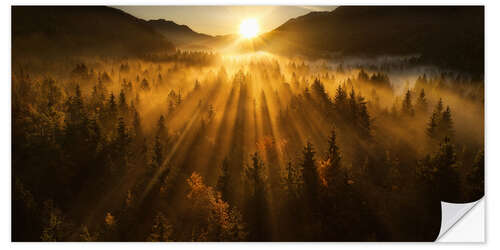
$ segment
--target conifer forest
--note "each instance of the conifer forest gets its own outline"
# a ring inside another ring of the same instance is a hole
[[[421,55],[412,54],[373,56],[317,56],[326,46],[307,54],[279,48],[278,36],[290,41],[298,38],[278,29],[242,42],[213,40],[213,44],[234,43],[231,49],[195,49],[172,43],[143,20],[109,7],[77,7],[70,22],[64,11],[56,8],[33,12],[47,7],[12,7],[12,75],[11,79],[12,173],[12,241],[211,241],[435,241],[441,226],[441,201],[459,203],[476,201],[484,195],[484,81],[481,56],[436,57],[437,50],[423,50]],[[107,23],[87,30],[79,16]],[[340,7],[331,12],[340,17],[356,14]],[[463,51],[484,51],[473,46],[478,40],[473,40]],[[300,29],[299,17],[284,30]],[[294,45],[319,46],[311,41]],[[312,17],[300,25],[314,21]],[[455,64],[475,66],[460,67]]]

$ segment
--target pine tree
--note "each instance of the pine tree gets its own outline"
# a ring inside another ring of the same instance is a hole
[[[157,82],[157,85],[161,85],[163,80],[161,73],[158,73],[157,80],[158,84]]]
[[[267,210],[266,187],[264,171],[264,164],[257,152],[251,155],[251,165],[245,169],[245,175],[248,182],[247,187],[250,193],[248,199],[247,214],[253,219],[249,226],[250,228],[252,240],[261,240],[265,239],[270,235],[267,235],[265,224],[268,222],[267,217]]]
[[[336,132],[334,127],[331,132],[331,134],[328,140],[328,151],[326,159],[327,163],[325,171],[325,177],[327,181],[328,184],[332,183],[333,184],[336,174],[339,170],[341,166],[341,154],[336,142]]]
[[[316,201],[318,193],[319,181],[318,173],[314,158],[315,152],[311,143],[307,141],[307,143],[303,150],[303,158],[302,167],[304,183],[305,195],[312,201]]]
[[[120,92],[119,97],[119,105],[118,103],[119,109],[122,115],[127,115],[128,113],[128,105],[126,101],[126,97],[123,88]]]
[[[194,91],[196,91],[200,90],[201,86],[198,80],[196,80],[195,83],[194,87]]]
[[[112,121],[116,118],[117,112],[117,107],[114,95],[115,94],[111,93],[110,98],[108,104],[108,109],[109,117],[111,120]]]
[[[347,95],[344,89],[339,85],[336,90],[336,93],[334,99],[334,104],[336,111],[340,114],[344,114],[342,113],[347,112],[345,110],[347,102]]]
[[[430,139],[437,139],[438,128],[439,118],[436,112],[437,111],[434,111],[431,116],[428,123],[427,124],[426,133]]]
[[[174,114],[175,108],[175,104],[173,100],[169,100],[168,103],[168,115],[171,116],[172,116],[173,112]]]
[[[451,111],[448,105],[443,113],[442,111],[442,114],[439,125],[440,135],[442,137],[447,137],[451,138],[452,137],[454,133],[453,128],[453,123],[451,115]]]
[[[353,88],[351,88],[351,91],[347,100],[348,106],[347,116],[349,120],[349,122],[354,123],[355,123],[358,121],[359,115],[358,105],[355,92]]]
[[[229,166],[229,162],[227,158],[224,158],[223,162],[221,166],[221,172],[218,178],[216,186],[217,191],[221,192],[222,199],[228,201],[229,199],[230,188],[229,184],[230,178]]]
[[[411,98],[411,94],[410,90],[407,90],[405,97],[402,104],[402,112],[407,115],[409,116],[413,116],[414,115],[414,111]]]
[[[139,94],[140,93],[136,93],[135,102],[136,105],[139,106],[140,106],[141,102]]]
[[[358,81],[367,81],[369,80],[369,76],[368,75],[364,70],[365,69],[361,69],[361,70],[358,74]]]
[[[291,161],[289,161],[285,170],[282,182],[283,187],[289,199],[299,197],[300,194],[299,191],[300,180],[301,176],[296,166],[295,168]]]
[[[177,96],[176,105],[179,106],[181,104],[182,100],[182,95],[180,89],[179,92]]]
[[[136,111],[135,106],[132,106],[133,118],[133,124],[135,136],[138,141],[141,141],[143,137],[142,127],[141,123],[141,119],[139,114],[137,110]]]
[[[148,91],[146,90],[150,90],[150,87],[148,81],[144,78],[141,83],[141,87],[142,89]]]
[[[253,190],[253,194],[255,195],[259,195],[258,193],[263,191],[265,187],[264,184],[264,178],[265,180],[264,171],[264,164],[261,159],[258,153],[256,151],[255,153],[251,155],[251,166],[246,169],[246,175],[248,179],[248,180],[252,182]]]
[[[161,115],[158,121],[157,126],[157,135],[160,139],[165,140],[167,139],[167,135],[168,135],[167,129],[165,123],[165,119],[163,115]]]
[[[440,98],[435,108],[435,112],[436,112],[438,116],[441,116],[441,114],[443,111],[443,103],[441,98]]]
[[[467,176],[467,180],[470,192],[472,196],[472,197],[477,198],[482,197],[484,194],[484,151],[482,148],[476,155],[470,172],[469,172]]]
[[[367,104],[363,97],[362,96],[358,96],[358,106],[359,104],[358,111],[358,119],[357,123],[358,127],[358,130],[361,136],[366,139],[371,137],[371,123],[372,121],[367,109]]]
[[[428,109],[428,104],[425,93],[424,89],[422,88],[418,98],[417,101],[417,110],[422,113],[426,113]]]
[[[68,108],[70,116],[70,120],[69,122],[76,126],[81,126],[83,121],[84,123],[86,119],[86,113],[84,109],[84,104],[79,85],[76,85],[75,91],[75,95],[68,100]]]
[[[163,145],[159,136],[157,136],[159,135],[155,136],[155,140],[153,148],[152,164],[152,168],[155,169],[157,169],[162,166],[164,160],[163,151]]]
[[[121,144],[125,144],[129,141],[129,137],[125,122],[123,117],[119,117],[118,120],[117,135],[117,139]]]
[[[437,191],[440,195],[441,199],[445,201],[450,200],[452,201],[457,199],[460,195],[460,183],[458,173],[456,169],[457,165],[457,160],[455,148],[448,137],[445,137],[440,146],[440,148],[433,158],[433,164],[437,170],[436,175],[436,185]]]
[[[323,112],[325,112],[328,117],[331,110],[332,103],[328,95],[325,90],[323,83],[318,79],[315,79],[313,83],[311,88],[313,92],[313,95],[317,98],[316,102],[318,102],[320,107]]]
[[[99,149],[99,147],[102,139],[101,128],[97,121],[95,117],[94,117],[89,120],[89,141],[90,147],[95,149],[97,152]]]
[[[440,98],[431,116],[427,125],[426,132],[429,137],[434,140],[441,141],[446,136],[450,136],[452,133],[452,128],[451,111],[448,107],[444,113],[443,110],[443,103],[441,98]],[[445,119],[445,121],[442,120]]]
[[[215,110],[212,104],[209,104],[208,106],[207,117],[208,115],[207,120],[210,121],[213,119],[213,118],[215,114]]]
[[[113,153],[115,154],[118,160],[118,163],[123,166],[126,166],[128,162],[129,153],[130,153],[129,145],[131,141],[128,133],[128,129],[127,128],[124,120],[123,117],[119,117],[118,120],[117,133],[115,141],[115,150],[117,150]]]

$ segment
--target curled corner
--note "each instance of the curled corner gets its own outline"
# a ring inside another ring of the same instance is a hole
[[[439,236],[437,237],[436,241],[438,240],[449,230],[469,211],[482,199],[473,202],[467,203],[455,203],[441,202],[441,224]]]

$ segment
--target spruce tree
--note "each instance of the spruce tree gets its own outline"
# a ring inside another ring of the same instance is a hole
[[[434,111],[429,119],[429,121],[427,124],[426,133],[430,139],[436,140],[437,138],[439,118],[438,114]]]
[[[248,183],[247,189],[250,193],[248,199],[249,200],[246,211],[251,220],[249,227],[251,232],[250,236],[251,240],[263,240],[269,237],[266,226],[267,221],[267,210],[266,187],[264,171],[264,164],[257,152],[251,155],[251,165],[245,169],[245,173]]]
[[[405,115],[409,116],[413,116],[414,115],[414,111],[411,98],[411,94],[410,90],[407,90],[405,97],[402,104],[402,111]]]
[[[451,115],[451,111],[448,105],[443,113],[442,111],[442,114],[439,125],[440,135],[443,139],[443,137],[447,137],[451,138],[452,137],[454,133],[453,128],[453,121]]]
[[[114,94],[112,93],[111,92],[107,107],[107,110],[109,115],[108,120],[109,118],[113,122],[117,115],[117,107]]]
[[[336,90],[336,93],[334,99],[334,104],[336,111],[340,114],[342,114],[346,112],[345,107],[346,109],[347,99],[347,95],[344,89],[339,85]]]
[[[335,128],[333,128],[330,136],[328,140],[328,150],[327,155],[325,161],[325,166],[324,173],[328,188],[328,194],[331,194],[334,189],[335,182],[341,180],[336,180],[341,167],[341,156],[339,148],[337,145],[337,139]]]
[[[484,194],[484,151],[482,148],[476,155],[471,169],[467,177],[468,186],[472,197],[476,199],[477,198],[482,197]]]
[[[420,92],[419,96],[417,100],[417,109],[419,112],[426,113],[428,109],[428,104],[425,93],[425,90],[422,88]]]
[[[348,121],[355,124],[358,120],[359,116],[359,110],[355,92],[353,88],[351,88],[351,91],[347,100],[348,105],[347,115]]]
[[[165,123],[165,119],[163,115],[161,115],[157,123],[157,136],[162,140],[166,140],[167,138],[167,129]]]
[[[164,158],[163,151],[163,145],[159,136],[157,135],[155,138],[153,149],[152,163],[152,167],[153,169],[157,169],[161,167],[163,163]]]
[[[457,160],[455,146],[453,145],[448,137],[445,137],[440,146],[440,148],[433,158],[433,164],[437,170],[436,175],[436,185],[437,190],[440,195],[441,199],[445,201],[452,201],[457,200],[460,196],[460,182],[457,170]]]
[[[436,105],[435,110],[435,111],[437,114],[437,115],[441,116],[441,114],[443,111],[443,104],[442,99],[441,97]]]
[[[367,104],[363,97],[362,96],[358,96],[358,118],[357,123],[358,127],[358,131],[362,137],[366,139],[371,137],[371,123],[372,121],[367,109]]]
[[[318,193],[319,179],[314,157],[315,153],[313,146],[309,141],[303,149],[303,158],[302,167],[304,183],[305,195],[312,201],[316,201]]]
[[[143,137],[143,134],[141,120],[140,115],[136,109],[135,110],[135,106],[132,106],[133,118],[133,124],[135,136],[138,141],[141,141]]]
[[[120,111],[123,116],[124,114],[124,116],[128,114],[128,106],[126,101],[126,97],[123,88],[120,92],[119,97],[119,101],[118,106]]]
[[[229,196],[230,188],[229,183],[230,179],[229,164],[227,157],[223,160],[220,170],[220,172],[221,172],[218,178],[216,186],[217,191],[221,192],[222,199],[227,201],[229,200]]]

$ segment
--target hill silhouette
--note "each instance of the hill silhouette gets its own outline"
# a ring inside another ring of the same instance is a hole
[[[174,50],[173,44],[159,34],[145,21],[117,9],[101,6],[12,6],[12,46],[13,54],[31,56],[36,55],[52,56],[82,55],[89,56],[98,55],[139,56],[144,54]]]
[[[286,54],[296,52],[316,56],[324,56],[330,53],[347,56],[366,56],[416,54],[420,55],[420,62],[433,64],[447,68],[481,74],[484,70],[484,8],[480,6],[465,6],[459,7],[439,6],[342,6],[330,12],[312,12],[306,15],[291,19],[274,30],[262,36],[263,42],[259,48]],[[315,50],[315,55],[310,51]]]
[[[186,25],[180,25],[172,21],[167,20],[163,19],[158,19],[154,20],[150,20],[146,22],[153,27],[157,32],[163,35],[167,38],[173,43],[177,46],[182,45],[197,45],[199,43],[215,38],[209,35],[195,32],[191,28]]]

